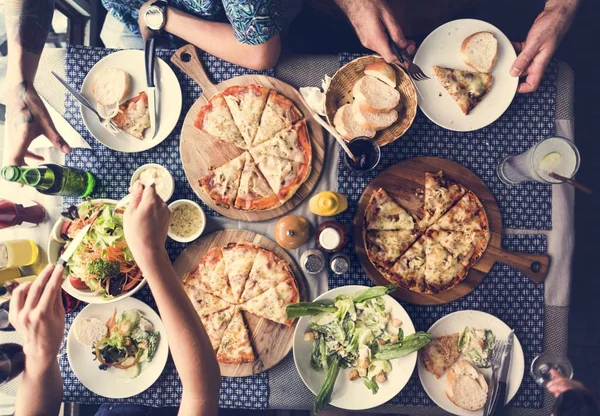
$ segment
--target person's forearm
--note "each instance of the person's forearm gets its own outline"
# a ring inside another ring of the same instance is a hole
[[[544,10],[548,12],[555,12],[562,16],[562,24],[560,32],[561,39],[569,29],[571,25],[580,2],[580,0],[547,0],[545,4]]]
[[[29,83],[33,83],[40,56],[45,44],[52,21],[54,9],[54,0],[5,0],[5,13],[7,37],[9,55],[7,72],[8,88],[11,81],[18,83],[25,81]]]
[[[239,42],[235,37],[231,24],[210,21],[201,19],[171,7],[168,10],[165,31],[181,38],[193,44],[202,50],[220,58],[239,65],[253,69],[265,69],[273,67],[277,62],[280,52],[280,40],[278,34],[263,44],[257,45],[249,45]]]
[[[62,380],[57,359],[54,357],[44,359],[26,358],[26,367],[17,392],[15,411],[15,416],[26,415],[56,415],[59,411],[62,398]]]
[[[140,265],[148,282],[157,305],[170,342],[170,348],[173,359],[183,386],[182,408],[191,405],[197,409],[203,409],[199,414],[208,415],[215,414],[218,410],[218,399],[221,380],[219,367],[214,354],[211,343],[201,322],[199,317],[188,298],[172,267],[166,251],[163,249]]]

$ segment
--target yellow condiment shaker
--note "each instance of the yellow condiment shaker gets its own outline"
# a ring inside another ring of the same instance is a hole
[[[315,214],[321,216],[334,216],[344,211],[348,208],[348,203],[347,199],[344,195],[330,191],[324,191],[315,195],[310,199],[309,204],[310,211]]]

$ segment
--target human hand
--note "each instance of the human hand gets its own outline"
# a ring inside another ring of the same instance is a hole
[[[138,25],[144,42],[153,36],[153,32],[147,25],[144,17],[146,13],[146,9],[157,0],[149,0],[141,6],[139,10],[138,21]]]
[[[585,386],[581,382],[567,378],[563,376],[556,370],[552,369],[550,372],[552,379],[547,383],[546,387],[548,391],[556,397],[560,396],[560,395],[566,391],[574,389],[580,389],[585,390]]]
[[[19,286],[13,291],[9,308],[9,319],[11,323],[23,338],[23,349],[27,359],[27,364],[31,363],[45,365],[55,361],[62,342],[65,325],[65,311],[62,303],[61,288],[63,281],[63,266],[48,265],[33,282],[27,282]]]
[[[518,86],[518,93],[528,93],[536,91],[542,79],[544,72],[559,44],[571,25],[577,6],[578,0],[552,0],[547,2],[545,8],[537,17],[528,33],[525,42],[512,42],[518,54],[509,74],[514,77],[526,75],[525,81]]]
[[[130,189],[131,196],[131,200],[124,214],[124,232],[127,243],[136,261],[142,270],[147,261],[155,257],[157,253],[165,250],[165,245],[171,214],[165,202],[157,195],[154,184],[145,187],[141,182],[137,181]]]
[[[406,49],[409,54],[413,53],[415,49],[415,42],[406,38],[402,30],[385,0],[335,0],[338,5],[344,12],[347,16],[352,24],[363,46],[376,52],[384,58],[388,62],[399,62],[398,58],[395,56],[390,47],[387,34],[402,49]]]
[[[41,156],[31,152],[28,148],[33,140],[41,134],[45,135],[57,149],[64,153],[71,153],[71,148],[58,133],[44,105],[34,87],[30,82],[24,80],[7,89],[7,119],[8,135],[10,139],[8,164],[21,166],[25,164],[24,158],[28,157],[37,160],[44,160]],[[11,85],[11,81],[7,79],[7,84]]]

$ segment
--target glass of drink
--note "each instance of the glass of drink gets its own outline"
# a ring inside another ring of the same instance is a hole
[[[367,137],[357,137],[348,143],[348,146],[358,161],[359,162],[353,161],[346,153],[344,156],[344,165],[354,172],[367,172],[373,170],[379,163],[381,155],[381,150],[377,143]]]
[[[561,137],[551,137],[541,141],[525,152],[515,156],[509,156],[503,159],[499,164],[497,168],[497,174],[501,181],[509,185],[515,185],[525,181],[533,181],[556,184],[563,182],[550,176],[551,172],[571,179],[576,173],[579,167],[580,161],[580,155],[574,144],[568,139]]]
[[[549,370],[556,370],[563,376],[572,380],[574,373],[572,364],[566,357],[546,352],[544,352],[535,357],[532,362],[530,371],[532,376],[537,384],[543,387],[553,378]]]
[[[0,345],[0,385],[4,384],[12,380],[20,374],[22,373],[25,367],[25,356],[21,345],[14,343],[5,343]]]
[[[8,241],[0,242],[0,269],[9,268],[30,266],[36,262],[38,258],[39,250],[37,244],[30,240],[10,240]]]

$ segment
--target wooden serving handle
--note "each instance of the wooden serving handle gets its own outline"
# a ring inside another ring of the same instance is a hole
[[[195,45],[187,44],[176,51],[171,57],[171,61],[195,81],[201,88],[203,92],[208,98],[219,92],[217,87],[209,78],[200,60]]]
[[[543,282],[547,275],[551,261],[549,256],[544,254],[530,254],[508,251],[489,245],[486,252],[487,255],[492,257],[495,261],[503,263],[516,269],[525,275],[537,284]]]

